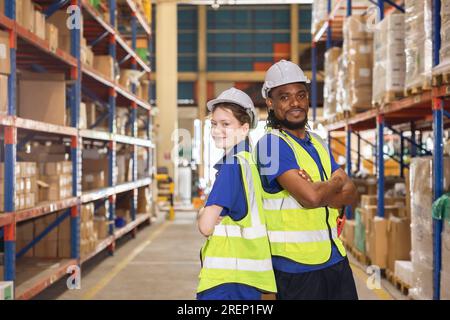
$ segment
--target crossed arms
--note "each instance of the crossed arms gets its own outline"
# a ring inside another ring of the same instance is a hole
[[[358,194],[355,186],[351,180],[342,169],[336,170],[331,176],[330,180],[323,182],[312,182],[307,174],[302,170],[300,171],[293,169],[285,172],[277,178],[278,183],[286,190],[305,208],[315,208],[327,206],[334,208],[341,208],[346,205],[350,205],[355,206],[358,198]]]

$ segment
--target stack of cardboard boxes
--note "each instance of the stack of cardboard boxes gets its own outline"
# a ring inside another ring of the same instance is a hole
[[[33,2],[30,0],[16,0],[16,20],[18,24],[30,31],[34,33],[40,38],[49,42],[50,48],[54,52],[58,46],[58,29],[52,24],[46,21],[45,15],[40,11],[35,9]],[[0,1],[0,6],[4,6],[4,0]]]
[[[36,174],[37,170],[36,167],[36,163],[32,162],[16,162],[15,169],[15,175],[16,179],[15,182],[16,186],[15,199],[15,211],[29,208],[34,207],[37,201],[37,189]],[[0,212],[4,212],[5,177],[5,172],[4,163],[0,163]]]
[[[54,201],[72,197],[72,163],[69,161],[60,161],[58,162],[50,162],[40,163],[39,168],[39,201]]]
[[[342,52],[341,48],[333,47],[328,50],[325,54],[325,68],[324,91],[324,118],[328,119],[336,114],[336,92],[337,88],[338,66],[338,59]]]
[[[82,187],[83,191],[88,190],[103,188],[107,186],[108,179],[109,175],[109,163],[108,159],[105,154],[100,153],[98,149],[83,149],[82,172]],[[117,167],[114,167],[114,181],[117,181]]]
[[[409,211],[406,205],[405,197],[385,197],[385,213],[384,218],[377,217],[377,196],[373,195],[363,195],[361,201],[361,208],[355,211],[355,223],[348,228],[353,229],[354,238],[353,245],[359,251],[366,254],[370,259],[372,264],[377,265],[383,269],[395,270],[395,261],[409,259],[411,247],[410,228],[410,218]]]
[[[432,56],[432,0],[407,0],[405,3],[405,45],[406,63],[405,92],[414,88],[431,87]]]
[[[372,103],[380,105],[384,102],[388,102],[399,96],[402,96],[404,90],[405,72],[406,65],[405,62],[405,53],[404,32],[405,28],[404,21],[404,14],[389,14],[381,22],[376,25],[374,36],[374,57],[373,80],[373,88]]]
[[[98,238],[97,233],[94,229],[94,203],[90,203],[81,206],[80,232],[80,253],[81,257],[83,257],[90,253],[94,250],[97,243]]]
[[[347,95],[349,111],[359,112],[371,109],[372,84],[373,52],[373,32],[368,28],[368,24],[365,17],[356,15],[346,18],[344,24],[344,35],[343,54],[347,59],[347,85],[345,88]]]
[[[5,31],[0,30],[0,115],[7,115],[8,97],[8,76],[11,72],[10,61],[10,52],[9,37],[9,33]]]

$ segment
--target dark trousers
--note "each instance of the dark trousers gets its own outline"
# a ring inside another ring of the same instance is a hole
[[[327,268],[315,271],[303,273],[287,273],[275,270],[275,275],[278,291],[277,296],[277,300],[357,300],[358,297],[352,272],[347,257],[343,261]]]

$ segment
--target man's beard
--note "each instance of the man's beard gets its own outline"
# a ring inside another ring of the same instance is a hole
[[[278,126],[292,130],[303,129],[305,128],[308,122],[308,117],[306,113],[305,112],[305,117],[303,121],[299,122],[292,122],[286,119],[280,119],[276,116],[274,111],[270,109],[269,113],[269,117],[272,117],[272,121],[275,126],[274,127]]]

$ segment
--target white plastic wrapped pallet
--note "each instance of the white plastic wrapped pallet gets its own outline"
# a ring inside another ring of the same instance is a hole
[[[373,83],[372,104],[382,104],[385,95],[395,95],[403,92],[405,77],[405,56],[404,33],[405,26],[404,23],[404,14],[391,14],[376,25],[376,31],[374,37],[374,54]]]
[[[406,89],[419,88],[426,86],[430,86],[431,82],[432,60],[432,0],[405,0],[405,43],[406,65],[406,70],[405,85]]]
[[[333,47],[328,50],[325,54],[325,68],[324,91],[324,115],[325,119],[332,117],[336,114],[336,96],[338,73],[338,59],[342,52],[341,48],[337,47]]]

